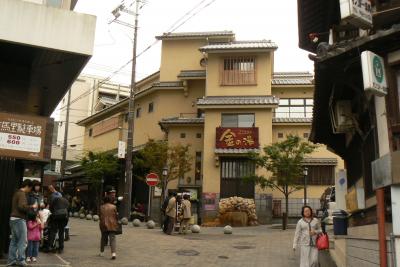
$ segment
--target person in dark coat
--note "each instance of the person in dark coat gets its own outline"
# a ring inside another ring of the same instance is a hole
[[[68,213],[69,204],[68,200],[61,196],[61,193],[57,192],[58,194],[53,193],[49,204],[49,208],[51,213],[48,224],[50,228],[50,232],[49,241],[50,245],[54,245],[57,232],[58,234],[58,238],[59,244],[58,249],[58,253],[62,253],[64,248],[65,227],[68,223],[69,218]],[[54,250],[56,248],[51,248]]]

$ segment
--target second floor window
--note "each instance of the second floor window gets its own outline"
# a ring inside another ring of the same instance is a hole
[[[276,118],[312,118],[313,104],[313,99],[280,99],[279,103],[279,107],[275,110],[275,114],[274,114]]]
[[[255,125],[255,115],[250,113],[248,114],[222,114],[221,125],[223,127],[254,127]]]
[[[253,56],[244,56],[242,57],[230,57],[224,58],[221,65],[220,76],[220,85],[256,85],[256,58]]]
[[[136,109],[136,118],[139,118],[141,115],[141,108],[140,107]]]
[[[148,113],[150,113],[154,111],[154,103],[152,102],[150,102],[148,106]]]

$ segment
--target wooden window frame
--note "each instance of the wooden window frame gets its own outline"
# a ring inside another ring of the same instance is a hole
[[[257,85],[257,63],[256,56],[232,56],[228,57],[223,57],[221,61],[220,68],[220,86],[253,86]],[[229,69],[225,69],[228,65]]]

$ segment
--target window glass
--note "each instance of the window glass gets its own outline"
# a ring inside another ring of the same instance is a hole
[[[289,99],[280,99],[279,101],[279,105],[289,105]]]
[[[237,114],[222,114],[222,127],[237,127],[238,123],[238,119]]]
[[[138,119],[141,115],[141,108],[137,108],[136,112],[136,116]]]
[[[293,105],[304,105],[304,99],[290,99],[290,104]]]
[[[253,114],[222,114],[222,121],[221,126],[224,127],[254,127],[255,125],[255,115]]]
[[[148,107],[148,111],[149,113],[153,112],[154,108],[154,103],[152,102],[150,103],[149,103]]]
[[[308,118],[312,118],[313,112],[313,107],[311,107],[307,106],[306,109],[306,117]]]
[[[314,104],[314,100],[312,99],[306,99],[306,105],[313,105]]]
[[[290,117],[295,118],[300,118],[305,117],[304,111],[305,113],[304,107],[290,107]]]
[[[289,116],[289,107],[279,107],[275,109],[275,117],[280,118],[288,118]]]
[[[239,114],[238,117],[238,127],[254,127],[255,125],[255,118],[254,114]]]

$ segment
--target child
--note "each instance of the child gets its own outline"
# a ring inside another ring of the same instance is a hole
[[[28,238],[27,257],[26,262],[36,262],[38,254],[39,246],[41,238],[41,231],[43,228],[43,224],[40,218],[39,213],[28,218],[27,226],[28,234]]]

